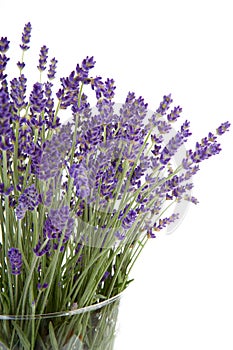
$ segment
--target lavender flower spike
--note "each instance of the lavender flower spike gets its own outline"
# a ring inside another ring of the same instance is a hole
[[[56,72],[56,68],[58,61],[54,58],[52,59],[51,59],[49,68],[48,73],[48,75],[47,75],[50,80],[54,79],[55,77]]]
[[[38,205],[40,202],[40,197],[36,189],[34,184],[26,189],[25,189],[24,193],[20,195],[17,208],[16,209],[16,215],[18,219],[23,219],[27,210],[33,211]]]
[[[7,37],[3,38],[3,36],[0,40],[0,52],[5,53],[7,53],[5,52],[9,49],[9,45],[10,41],[7,40]]]
[[[48,56],[48,49],[45,45],[41,47],[39,61],[39,65],[37,66],[38,70],[42,72],[43,71],[46,69],[46,65]]]
[[[31,31],[32,27],[30,22],[25,25],[24,30],[22,34],[22,45],[21,43],[20,48],[24,51],[28,50],[30,47],[28,45],[30,41],[31,33]]]
[[[9,41],[5,38],[2,37],[0,40],[0,81],[2,81],[8,76],[2,72],[6,69],[7,63],[9,60],[9,59],[5,54],[6,52],[9,48]]]
[[[228,121],[224,123],[223,123],[218,127],[216,131],[217,135],[221,135],[225,133],[225,132],[229,130],[230,124]]]
[[[22,255],[18,249],[16,248],[10,248],[8,252],[8,256],[11,266],[11,270],[13,275],[19,275],[21,273],[22,261]]]
[[[165,115],[168,110],[170,106],[170,105],[173,101],[171,97],[171,94],[163,96],[163,100],[160,104],[159,108],[155,111],[158,113],[162,115]],[[177,114],[177,111],[176,112]]]

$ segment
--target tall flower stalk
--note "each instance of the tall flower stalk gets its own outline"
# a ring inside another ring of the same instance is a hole
[[[41,47],[38,67],[40,81],[35,81],[30,92],[27,87],[28,82],[24,73],[26,52],[29,48],[32,27],[28,22],[24,28],[21,45],[22,55],[18,64],[19,76],[9,81],[7,77],[8,52],[10,42],[4,36],[0,40],[0,219],[1,224],[0,247],[0,315],[26,316],[51,313],[79,308],[98,303],[121,293],[131,281],[130,272],[146,243],[160,231],[179,218],[179,213],[169,210],[181,201],[199,202],[191,194],[193,177],[199,169],[199,163],[220,152],[221,148],[218,138],[229,129],[231,123],[225,122],[198,142],[193,149],[188,149],[178,164],[174,159],[191,135],[190,124],[187,120],[182,123],[178,132],[172,134],[173,126],[181,117],[182,107],[172,105],[173,101],[170,94],[164,96],[155,113],[148,117],[148,105],[141,96],[137,97],[130,91],[120,109],[114,104],[115,80],[90,75],[96,63],[93,57],[87,57],[66,77],[61,78],[59,91],[54,91],[53,79],[56,75],[57,60],[53,57],[48,65],[48,49],[45,45]],[[5,343],[10,337],[12,345],[18,336],[26,348],[34,349],[40,329],[40,323],[30,328],[22,323],[20,328],[15,324],[13,334],[4,326],[0,333],[0,337]],[[62,124],[59,116],[62,110],[68,110],[71,116],[68,124]],[[96,108],[92,109],[88,100],[88,93],[94,93],[96,100]],[[50,326],[50,335],[54,341],[54,330]],[[56,327],[62,329],[62,323]]]

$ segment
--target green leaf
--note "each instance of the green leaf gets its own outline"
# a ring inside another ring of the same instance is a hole
[[[30,350],[31,348],[30,343],[27,337],[18,324],[17,321],[15,322],[13,322],[14,327],[20,339],[20,341],[23,346],[24,350]]]
[[[52,347],[53,350],[59,350],[58,344],[57,341],[54,330],[52,322],[50,320],[49,325],[49,334]]]

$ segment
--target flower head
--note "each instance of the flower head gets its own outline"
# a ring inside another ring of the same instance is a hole
[[[35,114],[41,114],[44,110],[46,102],[46,100],[44,97],[44,89],[43,84],[39,83],[35,83],[33,86],[33,88],[29,98],[30,104],[30,108],[32,112],[33,116],[35,116]],[[33,123],[37,123],[38,125],[38,119],[34,118],[33,119]]]
[[[170,105],[173,101],[171,97],[171,94],[163,96],[163,100],[160,104],[159,108],[156,111],[158,114],[165,115],[168,110],[170,107]],[[169,118],[170,119],[172,119],[172,112],[171,115]]]
[[[12,248],[8,250],[8,256],[10,263],[11,267],[11,271],[13,275],[19,275],[21,273],[22,263],[22,255],[19,250],[20,249],[14,248]]]
[[[221,135],[225,133],[225,132],[229,130],[230,124],[228,121],[224,123],[223,123],[218,127],[216,131],[217,133],[217,135]]]
[[[44,231],[45,235],[50,239],[58,239],[58,243],[64,230],[64,234],[63,243],[66,243],[69,239],[69,238],[72,233],[74,225],[74,219],[70,217],[70,213],[69,208],[68,206],[64,206],[59,209],[51,209],[48,217],[46,221],[45,220]]]
[[[18,205],[16,209],[16,215],[18,219],[23,219],[27,210],[33,211],[38,205],[40,202],[40,197],[36,189],[34,184],[27,188],[26,188],[24,192],[20,196],[18,201]]]
[[[37,66],[38,70],[42,72],[43,71],[46,69],[46,65],[48,56],[48,49],[45,45],[41,47],[39,61],[39,65]]]
[[[29,104],[25,101],[26,99],[26,84],[27,80],[26,78],[23,74],[18,78],[14,78],[11,82],[11,97],[13,101],[15,107],[18,109],[26,108],[27,104]]]
[[[56,67],[58,62],[54,57],[52,60],[51,58],[51,61],[48,72],[48,78],[51,80],[55,78],[56,71]]]
[[[7,37],[3,38],[5,37],[1,37],[0,42],[0,52],[2,53],[6,53],[8,51],[9,47],[10,41],[7,40]]]
[[[28,45],[30,41],[31,35],[31,33],[32,27],[30,22],[29,22],[25,25],[22,35],[22,44],[20,44],[20,48],[24,51],[28,50],[30,47]]]
[[[0,149],[5,150],[12,150],[13,146],[12,142],[13,142],[15,137],[12,129],[11,122],[11,116],[12,118],[11,111],[11,107],[10,98],[8,93],[4,88],[0,88],[0,131],[1,129],[0,138]]]
[[[182,113],[182,108],[179,106],[175,107],[170,113],[170,114],[167,115],[167,119],[169,122],[173,122],[177,120],[180,116],[181,111]]]
[[[68,125],[64,125],[60,128],[59,132],[54,134],[51,140],[46,141],[41,148],[37,148],[32,158],[32,171],[36,174],[39,179],[44,180],[48,180],[49,178],[53,178],[58,175],[65,161],[66,154],[68,153],[71,148],[72,139],[71,138],[72,132],[70,123],[66,124]]]
[[[75,164],[73,164],[70,169],[70,175],[74,180],[74,184],[76,188],[76,195],[81,198],[87,198],[90,194],[90,189],[88,172],[84,164],[82,163],[81,163],[77,165]]]
[[[6,69],[7,63],[9,60],[9,59],[5,54],[9,48],[9,43],[10,43],[7,39],[2,37],[0,40],[0,81],[3,81],[7,76],[8,75],[4,74],[4,70]]]

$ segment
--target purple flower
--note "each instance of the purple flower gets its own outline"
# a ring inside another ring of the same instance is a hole
[[[33,249],[34,253],[39,257],[45,255],[45,254],[49,254],[49,252],[51,248],[51,243],[50,241],[46,243],[46,244],[44,247],[43,244],[40,240],[34,249],[33,247]],[[41,247],[43,246],[43,248]]]
[[[63,235],[62,244],[66,243],[69,239],[73,231],[74,225],[74,219],[70,217],[69,206],[64,206],[59,209],[51,209],[47,218],[44,225],[43,234],[43,239],[47,238],[49,240],[44,247],[44,244],[40,239],[36,246],[33,250],[37,256],[42,256],[45,254],[50,254],[51,249],[57,250],[62,236]],[[63,244],[60,249],[60,252],[64,251],[65,248]]]
[[[105,90],[105,86],[102,80],[102,77],[99,76],[95,78],[91,78],[90,82],[91,84],[92,89],[95,90],[97,100],[99,100],[100,99],[102,95]]]
[[[76,79],[85,84],[87,84],[91,81],[87,79],[89,74],[89,70],[93,68],[96,62],[95,63],[93,55],[92,57],[91,57],[88,56],[84,59],[83,60],[81,66],[78,63],[76,67],[76,72],[77,74]]]
[[[1,52],[0,50],[0,81],[4,81],[4,80],[7,76],[7,74],[4,74],[4,70],[6,69],[7,63],[9,60],[9,59],[5,54],[4,52],[7,51],[8,47],[7,42],[3,37],[0,41],[0,46],[2,50]],[[2,52],[4,53],[1,53]]]
[[[211,133],[210,134],[209,132],[208,137],[203,138],[200,143],[198,141],[194,150],[189,150],[186,152],[186,156],[182,161],[183,168],[187,170],[191,170],[194,164],[200,163],[202,161],[209,158],[214,155],[218,154],[221,150],[221,145],[217,141],[217,137]],[[217,135],[221,135],[226,132],[229,128],[231,123],[227,122],[226,123],[222,123],[218,129],[217,128],[216,133]]]
[[[99,124],[102,125],[104,124],[107,125],[111,124],[113,120],[114,116],[114,104],[111,100],[104,98],[98,101],[96,105],[98,109],[99,113],[98,117],[99,119]]]
[[[111,100],[114,96],[115,94],[114,90],[116,89],[115,82],[113,79],[109,79],[109,77],[105,82],[103,92],[102,90],[104,98]]]
[[[32,113],[31,124],[37,126],[41,126],[45,123],[44,122],[42,119],[40,114],[44,111],[46,103],[46,99],[44,97],[44,93],[43,84],[39,83],[35,83],[33,86],[33,89],[31,93],[29,98],[30,104],[30,109]]]
[[[13,146],[12,142],[13,142],[15,138],[11,126],[11,117],[12,117],[10,108],[11,106],[9,96],[7,91],[3,88],[1,88],[0,91],[0,128],[1,132],[0,137],[0,149],[5,150],[13,150]]]
[[[44,200],[44,205],[48,207],[52,204],[53,194],[54,196],[54,191],[52,183],[50,183],[48,191],[46,193]]]
[[[115,234],[115,236],[119,241],[123,241],[125,238],[126,237],[125,234],[124,234],[119,231],[118,230]]]
[[[153,232],[153,229],[151,228],[149,228],[147,232],[147,237],[150,238],[156,238],[156,236]]]
[[[167,119],[169,122],[173,122],[177,120],[180,116],[181,111],[182,113],[182,108],[179,106],[175,107],[170,113],[170,114],[167,115]]]
[[[100,183],[101,183],[100,188],[100,195],[106,198],[113,198],[113,193],[117,185],[118,179],[116,176],[116,171],[112,165],[108,165],[110,166],[102,172],[100,179],[99,176],[99,174],[97,174],[96,179],[96,189],[98,189]]]
[[[119,112],[120,115],[119,118],[122,124],[122,125],[126,125],[136,126],[141,128],[143,127],[144,129],[143,121],[147,113],[147,110],[148,104],[144,102],[144,100],[141,96],[137,99],[134,93],[129,92],[126,98],[126,100]]]
[[[9,186],[11,187],[5,188],[4,183],[0,183],[0,194],[4,194],[5,196],[9,196],[14,189],[14,186],[13,185]]]
[[[22,263],[22,255],[19,250],[20,249],[14,248],[12,248],[8,250],[8,256],[11,266],[11,270],[13,275],[19,275],[21,273]]]
[[[96,62],[95,63],[93,55],[92,57],[91,57],[87,56],[84,60],[83,58],[82,65],[82,67],[84,71],[88,71],[94,67]]]
[[[84,152],[89,147],[86,145],[93,146],[97,145],[103,142],[103,127],[98,125],[99,126],[94,126],[90,129],[84,130],[83,133],[83,140],[80,140],[82,144],[82,148]],[[94,124],[94,119],[93,122],[92,124]]]
[[[171,94],[163,96],[163,100],[160,104],[159,108],[156,111],[157,113],[161,115],[165,115],[166,113],[170,107],[170,105],[173,101],[171,97]]]
[[[72,143],[72,133],[71,124],[62,125],[62,126],[57,134],[54,134],[51,140],[46,141],[41,148],[37,148],[34,153],[32,157],[32,172],[36,174],[39,179],[44,180],[48,180],[49,178],[53,178],[58,175],[65,161],[66,154],[70,151]]]
[[[184,197],[184,200],[189,201],[196,205],[199,203],[197,199],[198,198],[196,198],[193,196],[187,195],[187,193]]]
[[[106,271],[103,276],[100,282],[100,285],[102,282],[106,282],[105,281],[110,275],[111,274],[107,271]]]
[[[22,34],[22,45],[21,43],[20,48],[24,51],[28,50],[30,47],[28,45],[30,41],[32,27],[30,23],[30,22],[25,25],[24,30]]]
[[[37,287],[39,290],[46,289],[48,287],[48,283],[44,283],[44,284],[39,283],[38,282]]]
[[[1,37],[0,42],[0,52],[2,53],[6,53],[8,51],[9,47],[10,41],[7,40],[7,37],[3,38],[4,37]]]
[[[46,69],[46,65],[48,56],[48,49],[45,45],[41,47],[39,61],[39,65],[37,66],[38,70],[42,72],[43,71]]]
[[[59,209],[51,209],[49,213],[49,215],[45,222],[44,229],[44,234],[50,239],[58,239],[58,243],[60,239],[64,230],[64,234],[63,243],[66,243],[69,239],[70,235],[72,234],[74,226],[74,219],[70,217],[69,207],[68,206],[64,206]]]
[[[157,127],[160,133],[160,134],[164,134],[169,133],[171,129],[171,125],[166,122],[167,121],[161,120],[157,120],[155,123],[155,124]]]
[[[51,58],[51,62],[49,68],[48,73],[47,75],[50,80],[55,78],[56,71],[56,67],[58,62],[54,57],[52,60]]]
[[[144,172],[141,166],[139,166],[141,165],[137,166],[134,170],[131,178],[130,181],[133,186],[136,185],[140,186],[141,182],[139,181],[144,174]]]
[[[26,84],[27,80],[23,74],[18,78],[14,78],[11,82],[11,97],[15,107],[18,109],[26,108],[27,104],[26,100],[25,102],[26,96]]]
[[[165,165],[166,164],[169,162],[172,157],[184,143],[191,134],[189,130],[189,123],[188,121],[184,121],[186,122],[181,126],[181,130],[178,132],[177,132],[175,136],[170,139],[168,143],[163,149],[161,152],[160,158],[160,162]]]
[[[33,155],[35,151],[35,144],[33,141],[33,132],[32,128],[28,125],[26,121],[24,122],[21,120],[19,132],[19,142],[18,155],[22,157],[25,157],[25,155]],[[25,170],[24,168],[23,172]]]
[[[159,219],[159,222],[154,224],[153,230],[154,229],[155,231],[159,231],[161,230],[167,226],[172,223],[179,218],[179,214],[178,213],[174,213],[169,217],[167,217],[163,219]]]
[[[223,123],[218,127],[216,131],[217,135],[221,135],[225,133],[225,132],[229,130],[230,124],[228,121],[224,123]]]
[[[69,172],[71,177],[74,179],[74,184],[76,187],[76,195],[81,198],[87,198],[90,194],[90,189],[88,172],[86,168],[83,163],[77,164],[79,165],[73,164],[71,167]]]
[[[25,63],[23,62],[18,61],[17,64],[17,66],[21,72],[24,68],[25,66]]]
[[[137,217],[137,212],[134,210],[130,209],[128,212],[126,211],[128,210],[128,206],[126,206],[126,208],[122,211],[121,211],[119,215],[119,220],[121,221],[123,229],[130,229]],[[125,213],[127,212],[127,214]]]
[[[16,209],[16,215],[18,219],[23,219],[27,210],[33,211],[38,205],[40,202],[40,197],[36,189],[34,184],[29,187],[25,189],[24,193],[20,195],[18,202],[18,205]]]

